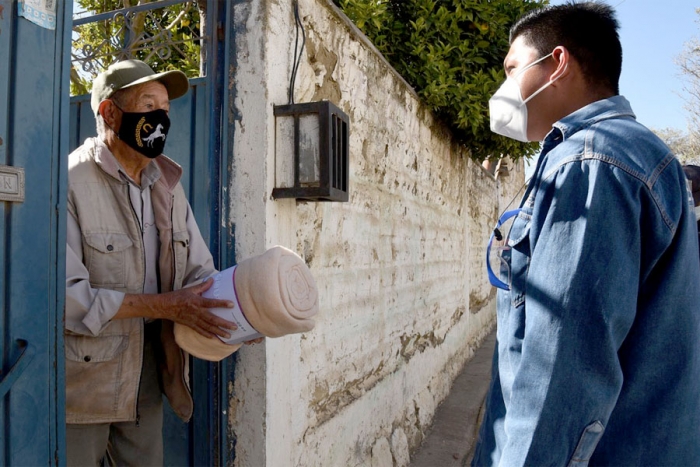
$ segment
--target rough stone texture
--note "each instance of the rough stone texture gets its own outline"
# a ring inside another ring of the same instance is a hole
[[[265,344],[240,351],[232,397],[230,424],[237,437],[236,466],[310,466],[406,465],[406,454],[419,446],[440,402],[445,398],[455,377],[495,323],[494,295],[486,277],[483,260],[486,242],[497,217],[501,200],[513,196],[522,182],[522,168],[510,168],[508,177],[499,181],[469,159],[467,150],[453,143],[450,134],[352,24],[327,0],[299,0],[299,6],[308,38],[297,78],[296,102],[330,99],[350,116],[350,200],[346,203],[300,203],[270,198],[276,175],[274,104],[286,104],[295,34],[291,3],[269,0],[233,1],[237,55],[231,70],[235,75],[230,119],[235,122],[234,155],[230,189],[234,196],[230,220],[235,226],[235,247],[239,260],[279,243],[297,251],[311,268],[319,286],[321,311],[314,332],[267,340]]]
[[[371,455],[371,467],[393,467],[393,462],[391,450],[389,442],[387,439],[382,437],[375,444],[372,448]]]
[[[400,427],[393,432],[391,439],[391,449],[394,460],[394,465],[397,467],[406,467],[410,464],[410,459],[408,441],[405,432]]]

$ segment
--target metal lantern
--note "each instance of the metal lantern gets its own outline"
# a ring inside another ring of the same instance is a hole
[[[275,187],[272,192],[273,198],[293,198],[310,201],[348,201],[349,143],[349,117],[330,101],[319,101],[315,102],[274,106],[276,126],[276,142]]]

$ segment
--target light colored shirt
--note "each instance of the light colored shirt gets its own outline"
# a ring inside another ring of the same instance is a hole
[[[145,261],[145,277],[143,293],[149,294],[158,293],[159,289],[157,275],[158,254],[160,245],[151,198],[151,187],[159,178],[160,174],[155,164],[151,163],[141,173],[141,186],[137,185],[124,171],[120,169],[120,174],[124,180],[128,182],[129,190],[129,197],[140,226],[143,241]]]

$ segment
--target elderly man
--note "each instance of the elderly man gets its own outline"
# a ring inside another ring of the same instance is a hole
[[[188,421],[194,408],[187,379],[188,358],[174,342],[173,322],[185,324],[204,336],[229,336],[225,329],[235,330],[235,325],[210,313],[210,307],[232,307],[233,303],[201,297],[213,281],[202,281],[216,272],[210,254],[202,238],[180,182],[182,168],[162,154],[170,124],[168,113],[171,100],[186,94],[189,85],[186,76],[177,70],[158,74],[138,59],[115,63],[94,80],[91,103],[97,122],[98,137],[89,139],[69,156],[67,243],[67,288],[65,324],[67,455],[68,465],[99,465],[103,458],[112,465],[163,465],[161,389],[179,417]]]
[[[532,466],[557,465],[696,466],[700,457],[700,268],[695,221],[681,165],[662,141],[636,121],[629,103],[618,91],[622,54],[613,8],[601,2],[582,2],[541,8],[520,18],[510,31],[510,49],[504,61],[507,80],[491,99],[491,129],[515,140],[543,142],[538,163],[519,208],[505,213],[502,219],[513,216],[512,228],[493,236],[507,238],[507,244],[499,249],[503,267],[489,276],[497,291],[497,341],[491,387],[473,465]]]

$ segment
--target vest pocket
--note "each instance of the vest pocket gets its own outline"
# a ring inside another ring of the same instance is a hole
[[[173,243],[175,267],[175,289],[180,288],[186,273],[190,237],[188,232],[186,230],[182,231],[177,231],[173,232]]]
[[[97,363],[111,361],[124,351],[128,347],[129,339],[129,334],[119,335],[110,335],[95,337],[67,334],[64,336],[65,346],[65,353],[68,360],[90,363]]]
[[[68,423],[90,422],[113,419],[123,409],[120,394],[125,391],[129,379],[138,378],[136,373],[130,375],[123,362],[131,338],[128,334],[116,335],[107,335],[95,337],[64,334],[65,349],[66,413]]]
[[[568,465],[570,467],[586,467],[600,440],[605,429],[603,425],[599,421],[595,421],[586,427],[582,435],[571,459]]]
[[[90,272],[90,282],[95,287],[126,287],[126,250],[134,245],[127,234],[117,233],[89,233],[84,235],[86,247],[83,252],[86,267]]]

